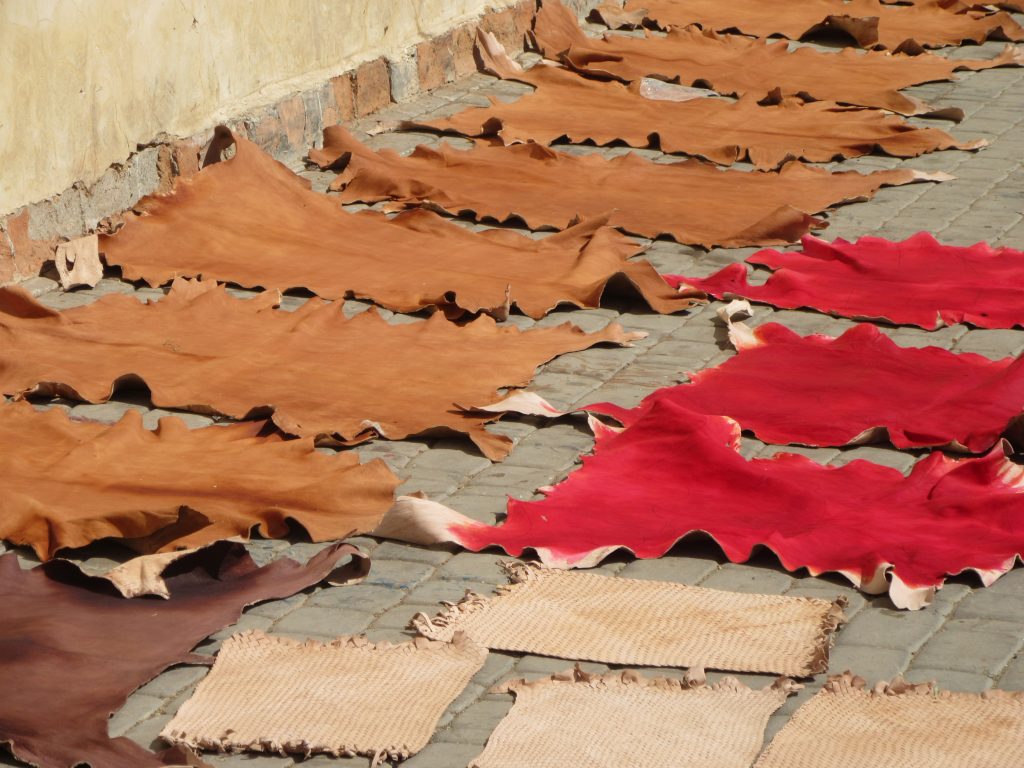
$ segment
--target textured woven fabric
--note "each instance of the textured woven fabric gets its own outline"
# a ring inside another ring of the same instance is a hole
[[[421,614],[413,621],[417,630],[430,638],[446,640],[459,630],[487,648],[609,663],[673,667],[695,667],[804,676],[826,671],[834,631],[843,620],[842,602],[799,597],[736,593],[663,582],[608,577],[596,574],[540,568],[534,564],[506,563],[513,584],[499,588],[496,596],[489,599],[468,592],[467,597],[431,621]]]
[[[470,768],[563,768],[567,766],[606,768],[747,768],[760,749],[767,720],[797,686],[783,678],[764,690],[750,690],[731,677],[712,687],[695,680],[649,679],[629,670],[596,676],[576,670],[536,682],[514,681],[502,687],[516,696],[516,704],[490,737],[483,753],[470,763]]]
[[[169,741],[206,749],[308,753],[321,752],[348,756],[363,754],[394,760],[403,759],[423,748],[430,738],[441,715],[483,665],[487,650],[460,635],[451,643],[439,643],[420,638],[404,644],[370,643],[363,637],[343,637],[330,643],[302,642],[250,630],[227,639],[212,670],[160,735]]]
[[[754,768],[960,768],[1010,768],[1024,764],[1024,692],[988,691],[980,694],[937,692],[931,684],[911,685],[899,680],[867,690],[863,680],[847,673],[830,679],[821,692],[799,709],[758,760]]]

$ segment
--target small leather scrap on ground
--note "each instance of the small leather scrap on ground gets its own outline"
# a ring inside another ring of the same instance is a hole
[[[700,85],[724,95],[740,96],[749,95],[759,100],[792,97],[889,110],[904,115],[927,114],[961,120],[964,112],[956,108],[936,109],[916,98],[899,92],[903,88],[924,83],[955,79],[955,71],[1024,65],[1024,51],[1009,44],[1000,55],[988,60],[955,59],[924,53],[913,55],[876,51],[863,52],[850,48],[827,52],[804,46],[790,51],[787,42],[723,34],[695,27],[671,28],[665,36],[650,35],[640,38],[609,34],[599,38],[589,37],[580,29],[575,15],[555,0],[545,2],[535,21],[534,37],[543,53],[584,74],[638,83],[648,76],[678,82],[685,86]],[[489,62],[488,68],[503,77],[507,76]],[[568,122],[574,118],[571,112],[562,116]],[[547,76],[540,70],[536,77]]]
[[[379,436],[394,439],[427,434],[467,434],[486,456],[499,461],[511,449],[510,439],[485,430],[495,415],[467,410],[496,400],[498,388],[526,386],[538,365],[562,354],[604,343],[625,344],[644,335],[627,332],[615,323],[589,334],[570,324],[522,331],[515,327],[500,327],[487,315],[460,326],[437,313],[427,320],[391,326],[373,309],[347,320],[340,306],[313,298],[295,312],[278,311],[279,294],[268,291],[248,300],[234,298],[214,282],[177,279],[164,300],[144,304],[129,296],[109,295],[87,306],[59,312],[46,308],[18,288],[0,288],[0,328],[5,334],[5,364],[0,370],[0,390],[9,395],[56,394],[90,402],[106,402],[118,382],[140,379],[148,386],[154,406],[202,410],[245,420],[269,412],[272,422],[287,434],[315,437],[327,442],[356,444]]]
[[[818,694],[799,708],[758,759],[753,768],[924,768],[1008,768],[1019,764],[1024,753],[1024,692],[989,690],[977,694],[939,690],[932,684],[909,684],[900,678],[868,688],[863,679],[848,673],[832,677]]]
[[[335,540],[372,530],[391,504],[399,480],[380,458],[361,465],[354,452],[328,456],[317,453],[312,438],[285,441],[279,433],[261,434],[266,423],[260,421],[190,430],[177,417],[164,417],[154,432],[143,427],[139,413],[129,409],[118,423],[110,425],[72,420],[58,408],[39,413],[25,402],[0,405],[0,485],[0,537],[17,545],[31,546],[39,559],[51,559],[60,550],[77,548],[106,537],[121,539],[142,552],[200,546],[231,537],[248,537],[254,529],[266,538],[286,536],[291,521],[302,527],[313,541]]]
[[[482,311],[503,320],[513,304],[530,317],[540,318],[562,302],[581,307],[598,307],[606,284],[618,274],[626,277],[655,311],[674,312],[692,305],[692,301],[671,291],[647,262],[627,260],[641,251],[638,244],[605,225],[606,217],[594,216],[559,235],[536,240],[508,231],[471,232],[429,211],[412,211],[391,219],[378,212],[349,213],[340,208],[337,199],[311,191],[308,183],[247,140],[221,127],[214,138],[225,147],[234,145],[234,156],[210,165],[191,178],[177,178],[172,195],[145,197],[135,208],[136,213],[115,235],[103,235],[100,246],[109,265],[121,267],[125,278],[161,285],[177,277],[197,276],[252,287],[281,290],[303,287],[326,299],[351,297],[370,300],[391,310],[408,313],[437,306],[451,317]]]
[[[745,562],[762,546],[774,553],[786,570],[807,569],[811,575],[838,572],[867,594],[888,594],[898,608],[920,609],[929,603],[948,575],[973,570],[987,586],[1013,567],[1024,548],[1024,468],[1008,460],[1001,445],[983,457],[954,460],[936,451],[918,461],[907,478],[899,470],[862,460],[841,466],[824,466],[802,455],[783,453],[767,459],[746,460],[740,453],[740,425],[724,416],[698,414],[666,399],[653,402],[632,425],[620,430],[593,420],[596,449],[563,483],[543,490],[547,497],[534,503],[509,499],[507,519],[495,527],[470,519],[440,504],[402,495],[374,534],[420,544],[455,543],[473,552],[496,546],[516,557],[529,548],[550,568],[592,567],[620,548],[640,558],[658,558],[694,532],[709,535],[732,562]]]
[[[671,283],[707,292],[717,297],[744,298],[782,308],[809,307],[832,315],[914,325],[930,330],[963,322],[981,328],[1000,329],[1024,326],[1024,252],[1006,247],[994,248],[983,242],[967,247],[940,244],[930,233],[922,232],[898,243],[869,235],[850,242],[839,238],[831,243],[815,237],[803,237],[801,251],[761,251],[745,259],[747,263],[773,270],[764,285],[749,285],[745,266],[735,263],[706,278],[667,276]]]
[[[930,0],[909,5],[884,2],[880,0],[777,0],[768,4],[757,0],[627,0],[626,9],[646,8],[646,19],[659,28],[684,27],[693,24],[712,31],[733,31],[764,38],[776,35],[795,40],[821,33],[842,33],[858,46],[917,54],[927,48],[936,48],[995,40],[1024,41],[1024,29],[1006,11],[996,11],[983,5],[945,0]]]
[[[167,741],[203,750],[290,753],[326,753],[337,756],[369,755],[373,765],[406,759],[427,745],[441,716],[487,659],[487,649],[458,634],[449,642],[436,642],[421,637],[401,644],[371,643],[361,636],[343,637],[328,643],[303,642],[250,630],[225,640],[211,671],[160,734]]]
[[[123,705],[132,691],[172,666],[185,663],[209,663],[209,658],[190,653],[201,640],[235,621],[245,607],[261,601],[288,597],[327,578],[337,584],[360,579],[368,572],[369,560],[354,547],[338,543],[316,554],[305,566],[286,558],[258,568],[240,543],[220,542],[169,562],[157,554],[169,598],[126,598],[108,579],[86,576],[76,565],[60,559],[23,571],[14,552],[0,556],[0,595],[5,610],[0,626],[0,672],[7,690],[18,694],[0,697],[0,745],[6,745],[17,760],[42,768],[66,768],[86,763],[97,768],[152,768],[183,763],[183,752],[179,749],[160,757],[125,737],[109,738],[108,718]]]
[[[885,441],[900,449],[936,447],[958,451],[986,452],[998,443],[1003,434],[1014,434],[1024,408],[1024,358],[989,359],[975,353],[954,353],[938,347],[901,347],[871,324],[857,324],[836,338],[818,334],[801,336],[779,323],[767,323],[752,329],[730,321],[729,338],[739,353],[717,366],[691,375],[689,383],[658,389],[631,410],[607,402],[583,406],[581,410],[609,415],[628,427],[657,402],[668,402],[705,415],[725,415],[767,443],[834,446]]]
[[[435,640],[449,640],[460,632],[490,649],[614,664],[715,669],[742,672],[765,672],[802,678],[826,671],[835,631],[845,620],[842,609],[846,601],[730,592],[674,583],[609,577],[597,574],[543,568],[534,563],[509,562],[502,564],[512,582],[489,597],[469,592],[464,599],[432,619],[420,613],[412,623],[420,634]]]
[[[439,208],[453,214],[471,213],[476,219],[522,219],[532,229],[547,227],[566,229],[580,216],[610,214],[609,223],[633,234],[651,237],[670,235],[679,242],[709,247],[717,245],[733,247],[789,243],[824,223],[810,215],[840,203],[868,199],[882,186],[952,179],[947,173],[930,174],[908,169],[884,170],[864,175],[854,172],[833,173],[796,162],[787,163],[778,173],[730,171],[693,159],[664,164],[651,162],[629,153],[609,160],[598,155],[576,156],[534,144],[482,146],[461,152],[443,144],[439,151],[422,145],[405,158],[390,150],[372,151],[339,125],[324,130],[324,147],[314,159],[326,168],[341,160],[345,166],[333,184],[344,202],[395,201],[394,208],[420,205]]]
[[[669,96],[650,92],[656,81],[643,80],[627,85],[584,77],[560,66],[542,63],[523,71],[486,32],[481,34],[480,52],[489,69],[503,78],[530,84],[535,90],[510,104],[495,100],[490,106],[469,108],[451,117],[407,126],[456,133],[471,137],[494,137],[505,145],[527,141],[549,145],[565,137],[576,143],[591,141],[602,146],[621,141],[636,148],[655,147],[669,153],[686,153],[726,166],[747,159],[760,170],[773,170],[794,159],[822,162],[880,152],[899,157],[911,157],[943,149],[974,150],[988,143],[982,140],[961,143],[940,129],[915,127],[902,118],[876,109],[842,107],[827,101],[807,103],[793,96],[775,98],[775,104],[764,104],[752,91],[738,101],[707,97],[712,92],[668,87]]]
[[[706,684],[700,671],[692,671],[684,679],[650,678],[630,669],[597,676],[578,669],[536,681],[515,680],[504,684],[496,691],[514,694],[516,703],[491,735],[482,754],[470,762],[470,768],[560,768],[571,765],[592,768],[663,768],[747,768],[760,750],[769,718],[799,686],[784,678],[761,690],[752,690],[730,676],[713,685]]]

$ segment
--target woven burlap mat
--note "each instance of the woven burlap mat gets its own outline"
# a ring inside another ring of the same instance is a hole
[[[403,759],[423,748],[429,740],[441,715],[485,662],[488,650],[459,635],[449,644],[420,639],[403,644],[371,643],[361,637],[343,637],[330,643],[302,642],[249,630],[226,640],[211,671],[160,735],[168,741],[202,749],[292,753],[326,752],[336,756],[371,755],[375,761]]]
[[[514,693],[516,700],[512,710],[493,732],[482,754],[470,763],[470,768],[558,768],[581,765],[590,768],[692,768],[748,768],[761,747],[767,720],[799,686],[783,678],[763,690],[752,690],[730,677],[711,687],[703,683],[703,674],[697,671],[683,680],[646,678],[634,671],[619,671],[593,676],[577,669],[534,682],[519,680],[504,684],[498,690]]]
[[[867,689],[863,680],[848,673],[831,678],[820,692],[797,711],[757,761],[755,768],[1011,768],[1024,765],[1024,692],[988,691],[980,694],[937,691],[932,684],[911,685],[899,679]]]
[[[531,563],[504,563],[512,584],[498,588],[495,597],[487,598],[471,593],[433,619],[421,613],[411,623],[424,637],[445,641],[461,630],[477,642],[492,649],[608,663],[670,667],[693,667],[806,676],[825,671],[835,629],[844,619],[842,598],[834,602],[812,598],[734,593],[664,582],[646,581],[543,568]]]

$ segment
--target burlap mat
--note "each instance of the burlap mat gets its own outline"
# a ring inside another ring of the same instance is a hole
[[[540,568],[537,564],[504,563],[511,582],[489,599],[472,593],[431,620],[422,613],[412,620],[412,626],[424,636],[446,642],[459,630],[487,648],[607,663],[672,667],[696,667],[805,676],[825,671],[836,627],[845,620],[842,609],[846,601],[734,593],[672,583],[608,577],[595,574]]]
[[[644,678],[634,671],[620,671],[593,676],[578,669],[535,682],[513,681],[498,689],[516,694],[513,709],[492,734],[483,753],[470,763],[470,768],[562,768],[566,766],[652,768],[748,768],[762,745],[764,729],[770,716],[798,686],[782,677],[764,690],[752,690],[730,677],[714,686],[704,685],[701,673],[683,680]]]
[[[880,683],[872,690],[866,690],[864,680],[847,673],[831,678],[820,693],[799,709],[766,749],[754,768],[1013,768],[1024,764],[1024,692],[988,691],[980,694],[939,692],[930,684],[911,685],[898,678],[891,683]]]
[[[440,643],[420,638],[406,644],[371,643],[362,637],[344,637],[327,644],[272,637],[256,630],[235,635],[225,642],[211,671],[160,735],[168,741],[205,749],[295,753],[326,752],[336,756],[372,755],[376,761],[403,759],[423,748],[429,740],[441,715],[483,664],[488,651],[459,634],[452,643]]]

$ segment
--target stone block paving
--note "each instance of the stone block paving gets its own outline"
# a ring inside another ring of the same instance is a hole
[[[624,555],[611,557],[598,570],[614,576],[664,580],[737,591],[847,598],[849,622],[839,633],[830,670],[852,670],[872,683],[901,673],[913,681],[935,680],[943,688],[978,691],[994,687],[1024,691],[1024,568],[1013,571],[985,590],[974,577],[952,577],[931,607],[919,612],[896,611],[886,596],[864,596],[839,578],[786,573],[770,553],[759,554],[747,564],[729,564],[713,543],[689,541],[660,560],[636,561]],[[969,245],[981,240],[1024,249],[1024,69],[962,73],[958,82],[929,84],[907,91],[936,105],[962,107],[967,117],[960,125],[935,122],[961,139],[988,138],[992,145],[978,153],[948,151],[906,161],[876,155],[832,166],[863,171],[901,166],[954,173],[957,181],[881,190],[873,201],[837,208],[823,237],[878,235],[898,240],[925,229],[950,244]],[[207,653],[235,631],[251,628],[302,638],[328,640],[342,634],[366,632],[372,640],[408,640],[407,621],[418,612],[435,613],[441,601],[456,601],[468,590],[486,593],[505,580],[496,564],[503,554],[421,548],[359,536],[354,541],[374,558],[370,578],[355,587],[318,587],[293,597],[252,607],[239,621],[201,644]],[[613,296],[594,311],[559,310],[538,322],[516,315],[508,321],[522,327],[572,322],[591,330],[614,320],[650,335],[630,349],[597,349],[566,355],[541,368],[531,389],[561,407],[606,400],[632,406],[656,388],[685,380],[688,373],[718,364],[733,354],[716,320],[714,304],[670,317],[651,313],[631,295]],[[494,427],[517,442],[507,461],[492,465],[463,440],[375,442],[356,449],[363,458],[381,457],[405,479],[401,492],[418,490],[478,520],[492,522],[501,518],[507,497],[534,499],[536,488],[564,479],[593,444],[583,419],[510,418]],[[484,667],[445,715],[429,747],[405,763],[411,768],[458,768],[474,757],[511,704],[511,697],[489,693],[492,684],[511,677],[535,678],[572,667],[572,661],[492,652]],[[369,145],[410,152],[417,143],[438,144],[436,135],[390,131],[401,119],[446,116],[494,96],[507,101],[516,99],[528,88],[479,74],[352,124]],[[207,671],[186,667],[169,670],[136,692],[110,721],[110,732],[156,748],[157,734]],[[958,326],[931,333],[909,328],[882,327],[900,345],[936,345],[998,358],[1024,350],[1024,331],[987,331]],[[707,252],[662,240],[649,242],[646,256],[660,271],[705,275],[745,257],[756,249],[717,249]],[[131,293],[141,300],[161,298],[163,292],[107,278],[92,290],[64,293],[42,276],[24,284],[48,306],[64,309],[85,304],[111,292]],[[212,765],[270,768],[366,765],[366,758],[229,755],[208,757]],[[862,458],[907,471],[918,454],[877,446],[799,451],[821,462],[839,464]],[[141,410],[149,426],[168,412],[150,409],[145,396],[126,392],[104,406],[56,402],[82,418],[111,422],[128,409]],[[778,321],[800,332],[840,333],[854,323],[815,313],[757,307],[754,322]],[[305,560],[321,547],[298,540],[253,542],[251,549],[260,562],[284,556]],[[826,680],[820,674],[771,718],[768,739]],[[952,51],[954,57],[992,57],[1003,45],[991,43]],[[746,439],[744,456],[769,456],[785,449]],[[626,148],[577,147],[571,151],[618,155]],[[749,685],[767,685],[771,676],[739,675]],[[192,427],[212,423],[208,417],[182,413]],[[322,190],[331,176],[304,170]],[[344,308],[349,315],[365,310],[369,305],[351,300]],[[284,310],[293,309],[306,300],[299,295],[286,297]],[[650,674],[680,675],[679,670],[649,670]],[[382,311],[393,322],[416,321]],[[641,151],[644,156],[665,160],[659,151]]]

